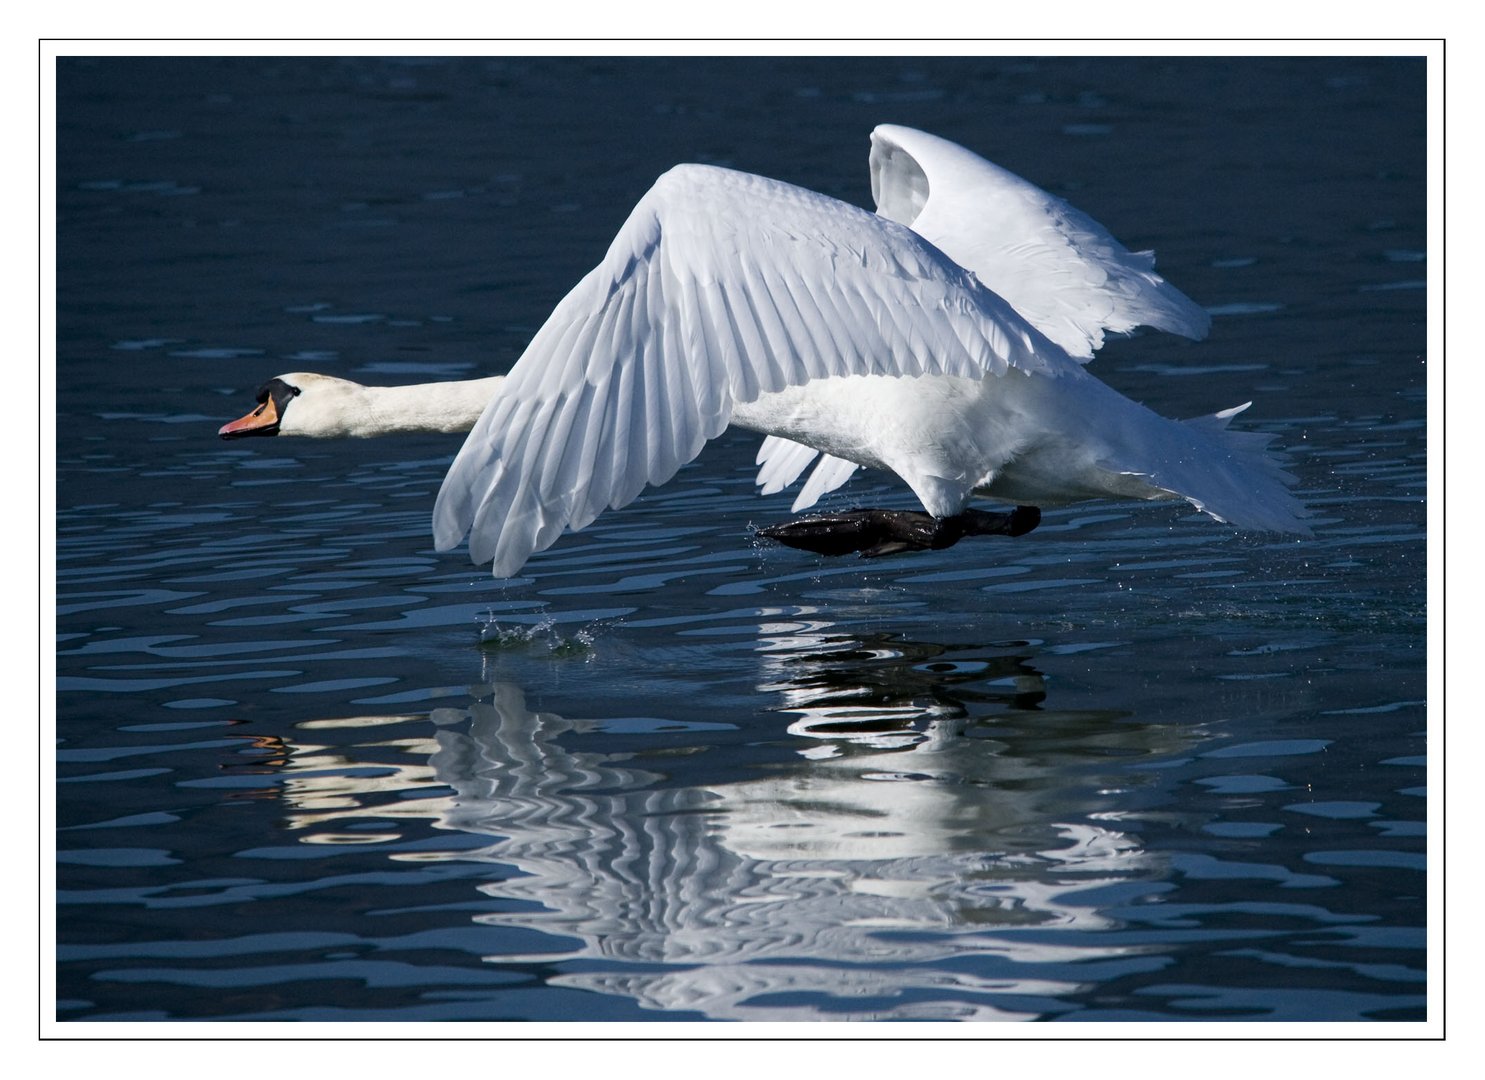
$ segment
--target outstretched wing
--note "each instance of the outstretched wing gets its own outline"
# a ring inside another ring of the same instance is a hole
[[[1073,356],[1088,360],[1103,343],[1105,332],[1125,333],[1144,325],[1195,339],[1204,338],[1211,326],[1208,313],[1154,272],[1153,252],[1130,252],[1096,221],[1059,198],[948,140],[907,127],[883,124],[872,131],[869,161],[872,191],[879,214],[912,228],[981,280],[1039,330]]]
[[[949,140],[906,127],[882,124],[872,132],[869,162],[872,190],[879,214],[913,229],[978,278],[1031,324],[1077,359],[1090,360],[1108,332],[1125,333],[1144,325],[1200,340],[1210,329],[1210,315],[1155,272],[1153,252],[1130,252],[1096,221],[1060,199]],[[811,448],[774,438],[760,449],[758,482],[767,494],[789,485],[819,453]],[[823,494],[846,482],[856,465],[824,454],[793,505],[796,512],[812,505]]]
[[[443,483],[433,516],[437,547],[451,549],[467,534],[475,562],[492,561],[495,576],[510,576],[569,527],[581,529],[606,508],[623,507],[648,484],[662,484],[727,426],[734,404],[813,379],[857,374],[982,376],[1016,370],[1050,375],[1077,369],[1075,363],[980,283],[911,230],[850,205],[780,182],[707,166],[682,165],[664,174],[631,213],[603,261],[564,298],[530,344],[469,436]]]

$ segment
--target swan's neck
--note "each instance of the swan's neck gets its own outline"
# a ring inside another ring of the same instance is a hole
[[[366,434],[426,431],[468,433],[497,392],[503,378],[495,376],[484,379],[390,387],[366,387],[368,401],[367,422],[371,428]]]
[[[504,377],[495,376],[481,379],[400,386],[367,386],[343,380],[322,379],[300,387],[302,392],[286,407],[280,434],[363,438],[402,433],[425,432],[468,433],[498,391]]]

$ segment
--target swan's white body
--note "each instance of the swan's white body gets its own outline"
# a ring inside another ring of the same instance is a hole
[[[300,398],[282,417],[282,434],[370,434],[397,428],[436,429],[429,415],[441,413],[456,429],[481,412],[441,488],[433,518],[437,547],[448,550],[468,535],[474,561],[492,560],[495,576],[514,575],[532,553],[669,478],[730,423],[764,433],[758,481],[768,493],[791,483],[822,454],[794,508],[798,510],[845,481],[858,465],[890,470],[907,482],[935,518],[957,514],[973,494],[1043,506],[1096,497],[1183,498],[1216,517],[1247,527],[1304,533],[1303,509],[1285,488],[1288,479],[1264,452],[1267,437],[1224,430],[1235,409],[1185,424],[1164,419],[1094,379],[1081,367],[1109,333],[1149,325],[1200,338],[1210,322],[1204,312],[1153,272],[1152,255],[1131,253],[1077,210],[956,145],[911,129],[885,125],[872,133],[871,172],[877,215],[787,184],[708,166],[682,165],[665,174],[633,210],[603,261],[564,298],[506,378],[393,390],[324,379],[325,394],[302,392],[304,376],[282,376]],[[361,421],[337,418],[362,391]]]

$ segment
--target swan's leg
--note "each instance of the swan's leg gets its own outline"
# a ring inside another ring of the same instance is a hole
[[[789,546],[831,556],[859,552],[864,559],[913,550],[939,550],[953,545],[965,536],[992,534],[1018,536],[1034,530],[1040,520],[1040,510],[1035,507],[1019,506],[1008,512],[992,513],[969,508],[952,517],[936,518],[924,512],[873,509],[856,509],[841,513],[807,517],[758,530],[759,534]]]

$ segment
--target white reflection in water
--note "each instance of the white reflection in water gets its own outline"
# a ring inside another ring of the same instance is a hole
[[[882,1018],[1017,1019],[1038,1015],[1027,1004],[1085,989],[1058,965],[1116,958],[1151,949],[1047,931],[1103,931],[1117,928],[1084,893],[1105,885],[1162,877],[1164,870],[1134,834],[1112,827],[1100,792],[1110,760],[1178,752],[1202,736],[1197,729],[1126,722],[1119,714],[1046,710],[1042,678],[1013,648],[965,649],[835,632],[830,624],[801,619],[760,626],[761,691],[779,701],[800,744],[792,763],[760,769],[757,778],[688,786],[667,775],[667,759],[584,749],[602,723],[530,710],[520,686],[493,680],[468,709],[435,709],[433,736],[395,743],[419,764],[359,766],[327,747],[296,745],[283,790],[309,843],[374,843],[394,840],[397,819],[420,818],[491,841],[481,849],[391,857],[481,859],[519,871],[481,887],[505,909],[475,921],[549,935],[551,951],[489,955],[489,963],[538,963],[558,970],[550,984],[628,996],[647,1008],[753,1020]],[[313,722],[300,728],[390,726],[410,718],[375,716]],[[973,970],[947,961],[974,956]]]
[[[1111,929],[1110,920],[1080,895],[1099,886],[1160,875],[1137,836],[1099,823],[1099,755],[1170,753],[1195,736],[1189,729],[1119,723],[1116,714],[1079,715],[1032,708],[1043,696],[1040,676],[1015,655],[944,660],[945,646],[841,636],[828,625],[799,621],[760,628],[761,689],[779,699],[801,744],[794,764],[761,770],[758,778],[685,787],[666,774],[665,760],[581,749],[599,723],[530,710],[517,685],[493,681],[470,708],[435,710],[436,737],[406,748],[428,751],[431,770],[391,770],[380,776],[349,775],[309,748],[300,748],[290,792],[299,824],[317,829],[354,817],[435,816],[440,826],[491,839],[488,847],[458,854],[514,867],[520,873],[481,887],[508,909],[476,921],[550,935],[552,951],[487,956],[491,963],[540,963],[558,970],[551,984],[625,995],[647,1008],[737,1019],[888,1018],[1016,1019],[1031,1016],[1025,1000],[1060,996],[1081,989],[1062,969],[1050,977],[1036,966],[1128,956],[1134,948],[1029,932]],[[361,832],[321,833],[322,843],[377,839]],[[401,800],[357,797],[401,787]],[[408,800],[406,790],[420,785],[438,796]],[[973,969],[941,962],[968,955],[978,957]]]

